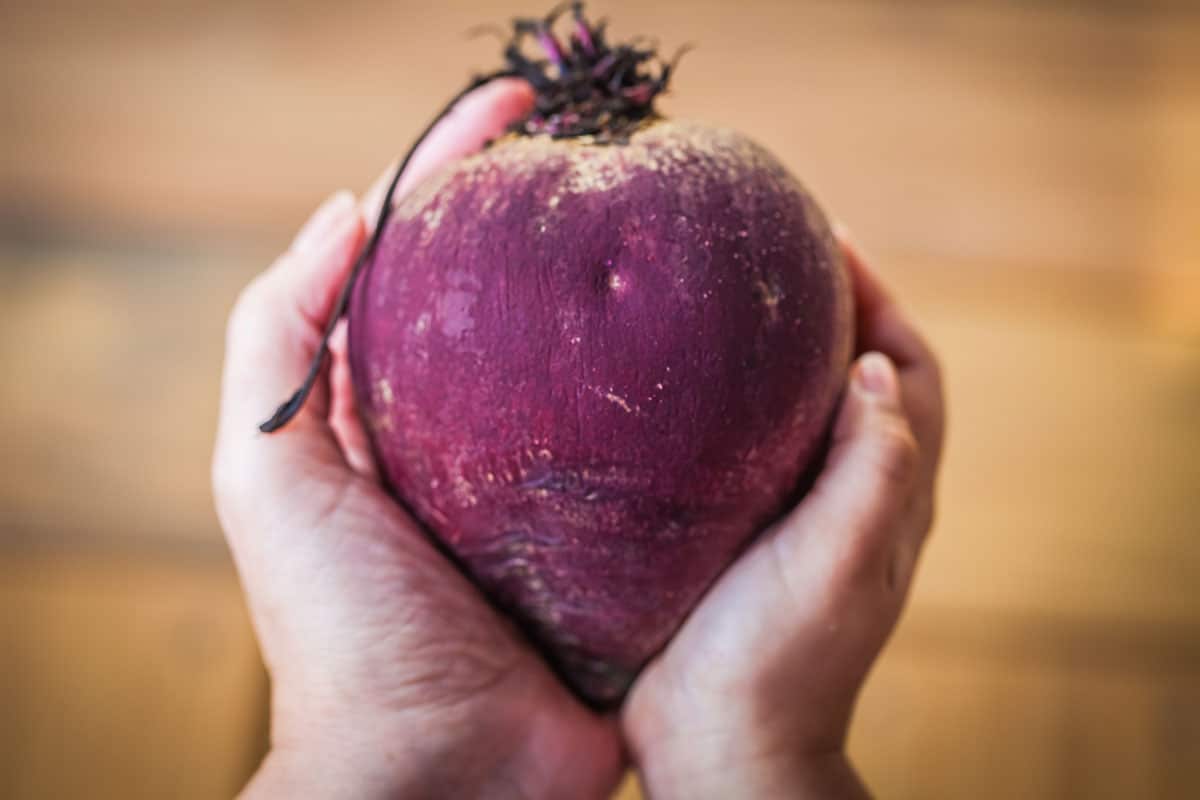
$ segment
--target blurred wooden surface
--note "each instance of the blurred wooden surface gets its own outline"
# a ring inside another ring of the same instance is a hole
[[[129,556],[55,556],[24,554],[18,559],[6,553],[0,560],[0,640],[7,643],[0,668],[3,679],[3,727],[0,731],[0,794],[7,798],[80,798],[84,797],[211,798],[232,796],[253,767],[251,736],[263,726],[262,681],[231,568],[208,559],[198,564],[163,563],[144,554]]]
[[[1189,4],[783,2],[638,4],[596,3],[622,30],[659,33],[666,48],[694,40],[667,110],[740,127],[770,146],[847,222],[925,325],[946,361],[952,418],[940,514],[909,614],[866,689],[850,745],[869,782],[885,797],[1193,797],[1200,791],[1200,188],[1200,14]],[[513,13],[507,3],[245,3],[0,3],[0,442],[0,797],[223,797],[244,780],[261,745],[262,681],[239,595],[210,507],[207,479],[224,316],[239,286],[268,261],[313,203],[339,185],[364,186],[471,70],[491,64],[491,41],[463,42],[460,30]]]

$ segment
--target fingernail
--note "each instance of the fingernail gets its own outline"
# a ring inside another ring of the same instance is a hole
[[[859,359],[855,372],[855,380],[858,386],[866,393],[883,399],[895,399],[898,394],[898,381],[894,367],[889,359],[881,353],[871,352],[864,355]]]
[[[330,226],[335,222],[345,216],[354,206],[354,197],[349,191],[341,190],[328,198],[313,214],[297,235],[293,244],[294,249],[301,252],[311,250],[321,242],[328,234]]]

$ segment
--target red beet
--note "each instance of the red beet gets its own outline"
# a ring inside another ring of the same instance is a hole
[[[539,111],[508,136],[420,185],[397,204],[357,285],[350,306],[350,361],[361,410],[387,483],[488,595],[523,626],[580,695],[601,706],[618,701],[640,668],[666,642],[709,585],[758,531],[780,515],[819,452],[852,353],[852,309],[848,281],[826,221],[807,193],[769,153],[735,132],[666,121],[651,112],[650,100],[664,86],[635,69],[616,88],[593,79],[598,67],[637,51],[607,47],[598,31],[581,23],[569,49],[549,44],[558,79],[540,70]],[[543,38],[550,35],[546,23],[522,23]],[[614,113],[610,98],[633,98]]]

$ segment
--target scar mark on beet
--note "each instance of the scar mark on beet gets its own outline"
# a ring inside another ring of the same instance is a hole
[[[625,399],[611,392],[606,392],[603,396],[608,400],[622,408],[627,413],[633,413],[633,409]]]
[[[622,409],[626,414],[641,414],[642,410],[638,404],[629,402],[625,397],[615,393],[610,389],[606,390],[596,386],[588,386],[587,388],[599,397],[606,400]]]
[[[376,388],[382,405],[391,406],[394,402],[395,397],[392,387],[387,379],[379,379],[376,384]]]
[[[766,281],[760,280],[755,283],[755,290],[759,294],[763,307],[766,309],[769,319],[773,322],[777,320],[779,316],[779,311],[778,306],[782,299],[782,292],[775,286],[768,284]]]

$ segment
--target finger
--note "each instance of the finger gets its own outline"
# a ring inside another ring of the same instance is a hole
[[[399,164],[399,160],[393,160],[375,180],[364,194],[360,203],[361,212],[364,223],[368,230],[372,230],[377,223],[384,196]]]
[[[435,127],[417,150],[399,186],[400,195],[405,193],[448,163],[478,151],[489,141],[503,134],[511,123],[525,116],[533,108],[534,94],[531,86],[523,80],[508,78],[493,81],[464,96]]]
[[[363,229],[352,195],[339,191],[316,212],[293,243],[292,247],[243,291],[231,315],[227,333],[226,356],[214,474],[219,494],[222,486],[274,479],[287,483],[312,458],[338,464],[341,452],[328,425],[329,397],[327,381],[319,381],[305,407],[289,425],[275,434],[259,434],[256,426],[300,385],[318,348],[324,325],[363,239]]]
[[[288,249],[261,277],[262,288],[284,305],[273,311],[280,316],[289,317],[297,313],[322,331],[356,248],[358,231],[353,213],[355,201],[351,192],[343,190],[335,193],[323,202],[298,232]]]
[[[895,301],[878,276],[870,267],[844,228],[838,227],[837,234],[843,257],[852,280],[857,314],[859,352],[875,350],[889,354],[901,369],[913,362],[931,358],[931,352],[918,331],[908,322]]]
[[[924,471],[929,478],[936,472],[944,436],[944,401],[940,366],[930,347],[850,240],[844,229],[838,229],[838,238],[853,282],[857,314],[857,348],[859,352],[876,351],[889,355],[899,370],[902,401],[920,446]]]
[[[414,154],[398,187],[397,197],[401,196],[447,164],[478,151],[489,141],[503,134],[511,123],[525,116],[533,108],[534,96],[532,88],[523,80],[507,78],[492,81],[462,98],[434,128]],[[386,189],[394,174],[397,164],[393,163],[375,182],[365,195],[363,203],[364,215],[370,227],[375,226]]]
[[[287,252],[245,288],[231,314],[227,335],[226,372],[227,378],[223,418],[256,424],[299,385],[307,372],[328,318],[362,240],[362,227],[355,212],[354,198],[349,192],[338,192],[325,202],[302,229]],[[327,416],[327,387],[320,384],[297,419],[322,420]]]
[[[864,576],[886,582],[893,555],[918,478],[918,446],[901,404],[899,378],[891,360],[879,353],[867,353],[857,361],[835,425],[827,464],[806,499],[769,534],[783,570],[804,572],[795,585],[823,585],[831,578],[856,583]]]
[[[396,196],[400,196],[446,164],[479,150],[490,140],[502,134],[512,122],[526,115],[533,106],[533,91],[527,82],[514,79],[499,79],[483,86],[462,98],[434,128],[417,149],[398,186]],[[361,420],[357,416],[353,401],[339,404],[340,388],[348,384],[348,370],[341,369],[346,363],[344,336],[336,341],[331,377],[334,390],[334,407],[330,421],[351,465],[360,473],[377,480],[378,473]],[[377,223],[384,197],[400,162],[395,161],[385,169],[364,195],[360,205],[360,213],[369,232]]]
[[[354,388],[348,357],[346,322],[342,321],[330,341],[331,366],[330,371],[331,408],[329,416],[329,423],[349,465],[358,473],[375,482],[380,482],[379,473],[364,426],[357,412]]]

